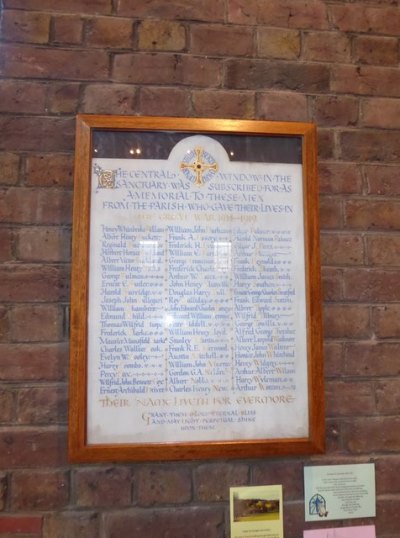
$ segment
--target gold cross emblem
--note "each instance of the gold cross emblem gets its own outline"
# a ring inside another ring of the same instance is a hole
[[[196,177],[194,184],[200,186],[204,184],[203,177],[203,173],[210,170],[218,171],[218,163],[208,164],[202,160],[204,150],[200,147],[196,147],[194,151],[195,151],[195,159],[193,163],[187,163],[183,162],[179,165],[181,169],[190,169],[195,173]]]

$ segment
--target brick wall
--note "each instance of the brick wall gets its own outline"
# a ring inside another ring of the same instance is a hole
[[[304,464],[376,462],[378,505],[376,524],[379,538],[400,537],[400,84],[399,51],[400,7],[396,0],[2,0],[0,59],[0,343],[0,536],[59,538],[197,537],[220,538],[229,536],[227,489],[233,485],[280,483],[284,485],[286,538],[301,538],[304,521],[302,470]],[[90,466],[68,464],[66,454],[66,397],[68,354],[68,318],[72,169],[75,117],[76,112],[244,118],[316,122],[319,129],[322,243],[325,306],[327,422],[327,454],[321,457],[262,460]]]

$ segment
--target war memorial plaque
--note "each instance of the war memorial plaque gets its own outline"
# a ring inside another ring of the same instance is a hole
[[[315,128],[312,124],[136,117],[78,116],[75,178],[71,328],[70,423],[69,450],[73,461],[145,460],[240,457],[321,452],[325,442],[321,346],[322,342],[315,145]]]

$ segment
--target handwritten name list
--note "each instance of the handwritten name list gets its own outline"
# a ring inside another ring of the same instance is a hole
[[[296,437],[307,434],[307,405],[303,246],[299,234],[302,228],[301,169],[298,165],[231,163],[212,139],[192,137],[178,144],[168,161],[97,159],[97,174],[93,175],[92,208],[99,216],[91,230],[89,325],[89,442],[160,442],[252,438],[267,438],[278,431],[281,436]],[[208,144],[206,156],[217,155],[214,173],[208,179],[182,174],[182,156],[201,143]],[[109,188],[99,188],[98,171],[111,170],[114,181]]]

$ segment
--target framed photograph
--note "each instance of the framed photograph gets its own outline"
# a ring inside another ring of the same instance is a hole
[[[316,130],[314,124],[235,120],[80,115],[77,120],[74,196],[71,331],[69,450],[71,461],[86,462],[243,458],[316,453],[324,451],[324,417],[318,199],[316,164]]]

